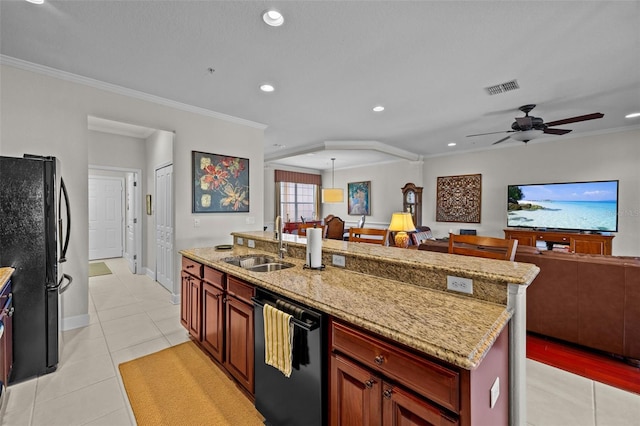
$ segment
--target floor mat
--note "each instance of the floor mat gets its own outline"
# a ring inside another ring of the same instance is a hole
[[[89,277],[112,274],[111,270],[108,267],[104,262],[95,262],[93,263],[89,263]]]

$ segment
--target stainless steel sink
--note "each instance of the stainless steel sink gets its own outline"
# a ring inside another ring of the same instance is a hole
[[[276,260],[274,257],[266,255],[244,255],[240,256],[236,256],[222,259],[227,263],[238,266],[250,271],[259,272],[267,272],[285,269],[295,266],[294,264]]]
[[[269,272],[274,271],[291,268],[295,265],[287,262],[271,262],[257,265],[252,267],[244,268],[250,271],[257,272]]]

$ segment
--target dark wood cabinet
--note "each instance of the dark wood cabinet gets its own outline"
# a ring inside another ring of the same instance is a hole
[[[225,326],[224,315],[224,293],[225,287],[224,274],[206,266],[202,292],[202,345],[218,362],[222,363],[224,359],[224,330]]]
[[[348,324],[332,320],[330,330],[330,424],[334,426],[357,425],[467,425],[480,424],[507,425],[509,409],[508,398],[508,327],[504,329],[479,367],[472,371],[457,367],[418,353],[394,342]],[[501,395],[492,406],[489,400],[490,390],[497,382],[499,387]]]
[[[518,240],[519,245],[531,246],[535,247],[539,241],[546,243],[549,249],[555,244],[567,246],[571,252],[587,254],[595,254],[612,255],[612,243],[613,235],[587,234],[556,231],[540,231],[532,229],[528,230],[524,229],[504,229],[505,238]]]
[[[182,263],[181,322],[193,338],[207,352],[250,393],[254,394],[254,316],[252,298],[255,291],[254,286],[220,271],[183,257]]]
[[[228,372],[233,376],[252,394],[254,393],[254,312],[251,298],[254,294],[254,287],[234,277],[228,276],[226,303],[226,348],[224,365]]]
[[[202,310],[201,306],[202,298],[202,277],[203,265],[188,259],[183,258],[182,262],[181,281],[181,322],[189,332],[196,340],[200,341],[201,337],[201,316]]]

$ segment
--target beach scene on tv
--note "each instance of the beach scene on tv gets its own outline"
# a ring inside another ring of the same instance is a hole
[[[618,181],[549,184],[515,185],[508,186],[508,227],[522,227],[560,229],[584,231],[600,231],[613,232],[617,231],[617,207]]]

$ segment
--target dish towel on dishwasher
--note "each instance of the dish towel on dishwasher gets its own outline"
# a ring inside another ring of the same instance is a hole
[[[292,354],[293,330],[292,315],[284,312],[270,305],[265,303],[263,310],[264,325],[265,345],[265,363],[276,368],[282,372],[286,377],[290,377],[292,370]]]

